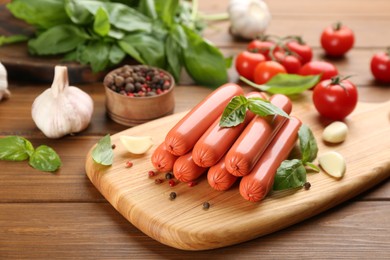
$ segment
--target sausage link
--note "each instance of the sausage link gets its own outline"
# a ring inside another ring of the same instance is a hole
[[[172,154],[166,149],[165,142],[162,142],[156,149],[153,153],[151,159],[152,165],[160,172],[167,172],[172,171],[174,163],[178,157]]]
[[[169,131],[165,139],[165,141],[168,151],[177,156],[183,155],[190,151],[198,140],[202,135],[222,113],[229,101],[235,96],[244,94],[241,87],[232,83],[228,83],[215,90],[196,106]]]
[[[209,168],[207,176],[208,182],[211,187],[216,190],[221,191],[228,190],[237,180],[239,178],[233,175],[228,172],[225,166],[225,161],[223,157],[218,163],[213,166]]]
[[[182,182],[188,182],[196,180],[199,177],[208,169],[199,166],[194,163],[192,157],[192,151],[191,151],[184,155],[179,157],[174,164],[173,169],[173,173],[176,179],[177,179]]]
[[[268,145],[286,120],[284,116],[276,116],[264,118],[265,117],[256,116],[247,126],[227,153],[225,160],[227,170],[232,174],[238,177],[247,175],[255,165]],[[286,95],[276,94],[270,97],[271,103],[282,109],[288,114],[292,111],[292,104],[290,100]]]
[[[196,143],[193,149],[192,153],[194,162],[198,165],[202,167],[210,167],[216,164],[226,153],[238,137],[249,122],[254,118],[255,114],[248,110],[246,114],[244,122],[234,127],[224,128],[220,127],[219,124],[221,117],[218,118],[207,130]],[[258,97],[266,99],[267,97],[264,93],[256,92],[251,92],[246,95],[246,97]]]
[[[286,122],[275,137],[249,175],[244,176],[241,181],[239,189],[241,196],[247,200],[255,202],[263,199],[269,192],[272,188],[276,172],[282,161],[286,159],[293,148],[298,137],[298,132],[301,125],[301,121],[295,117],[291,117],[291,119]]]

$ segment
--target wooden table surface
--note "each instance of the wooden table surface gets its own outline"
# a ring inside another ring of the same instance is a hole
[[[175,249],[156,242],[137,229],[117,212],[94,187],[86,176],[84,168],[86,152],[106,133],[114,134],[128,128],[111,121],[106,115],[102,82],[77,85],[93,97],[95,108],[90,127],[85,132],[55,140],[46,138],[35,126],[31,117],[31,105],[36,96],[51,85],[29,81],[10,80],[11,99],[0,103],[0,136],[21,135],[31,140],[34,146],[46,144],[54,148],[62,158],[63,166],[56,174],[44,173],[30,168],[26,162],[10,162],[0,161],[0,259],[52,259],[56,258],[109,259],[243,259],[251,258],[260,259],[307,259],[320,258],[381,259],[390,258],[390,184],[388,180],[353,199],[310,219],[278,232],[237,245],[213,250],[192,252]],[[363,102],[381,102],[390,100],[390,86],[382,86],[374,81],[369,69],[369,62],[372,55],[390,45],[390,0],[332,0],[324,1],[302,0],[291,1],[269,0],[268,4],[273,17],[267,33],[283,36],[290,34],[300,34],[314,49],[314,59],[327,61],[319,44],[320,33],[325,26],[337,21],[342,21],[354,30],[356,38],[355,46],[344,59],[331,60],[343,75],[351,74],[356,75],[351,79],[359,86],[359,100]],[[227,55],[234,55],[244,49],[247,42],[235,40],[228,33],[228,22],[211,23],[204,35],[219,47]],[[182,80],[176,90],[176,113],[191,108],[212,90]],[[228,0],[212,1],[200,0],[200,9],[206,13],[225,12]],[[237,73],[230,68],[230,81],[237,82]]]

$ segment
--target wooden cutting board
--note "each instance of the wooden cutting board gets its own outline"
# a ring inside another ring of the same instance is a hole
[[[309,190],[301,189],[273,192],[264,200],[258,203],[248,202],[240,196],[237,185],[225,192],[215,191],[209,186],[204,176],[199,180],[198,186],[190,187],[183,182],[171,188],[166,181],[156,185],[153,179],[160,178],[164,179],[164,173],[152,178],[148,177],[148,171],[153,169],[150,160],[151,154],[169,130],[185,113],[176,114],[123,131],[112,136],[112,143],[116,144],[114,162],[111,167],[103,167],[94,163],[89,152],[86,162],[86,173],[96,187],[113,206],[117,210],[134,225],[152,238],[166,245],[185,250],[204,250],[227,246],[250,240],[282,229],[311,217],[355,196],[384,180],[390,176],[390,101],[380,104],[359,103],[356,110],[346,121],[349,127],[349,133],[346,141],[339,145],[326,146],[321,139],[322,131],[327,122],[320,119],[311,102],[309,96],[304,96],[294,101],[293,113],[312,129],[319,145],[319,154],[333,149],[343,155],[347,162],[347,171],[343,179],[337,180],[322,172],[308,174],[308,180],[312,185]],[[120,135],[152,135],[155,145],[149,152],[142,156],[134,156],[127,152],[119,140]],[[176,200],[170,200],[168,196],[174,190],[177,194]],[[207,201],[212,206],[207,210],[203,209],[202,204]],[[126,168],[125,163],[129,160],[135,164],[132,168]]]

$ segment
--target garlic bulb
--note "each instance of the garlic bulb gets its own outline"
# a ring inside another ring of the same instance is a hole
[[[4,98],[9,98],[10,94],[9,90],[8,89],[7,72],[4,66],[0,62],[0,101]]]
[[[56,66],[54,78],[51,88],[46,90],[36,98],[32,106],[32,117],[38,128],[49,138],[59,138],[65,135],[82,131],[89,125],[92,116],[93,108],[93,102],[90,96],[79,88],[73,86],[69,86],[68,79],[68,74],[67,67],[61,66]]]
[[[267,4],[262,0],[230,0],[228,11],[231,24],[230,30],[233,35],[241,37],[247,39],[253,39],[265,32],[271,19],[271,15],[268,8]]]

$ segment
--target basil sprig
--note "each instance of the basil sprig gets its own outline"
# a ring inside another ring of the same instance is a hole
[[[271,78],[269,81],[262,85],[258,85],[247,79],[243,77],[240,77],[241,80],[249,85],[262,91],[268,92],[272,94],[277,94],[292,95],[301,93],[313,87],[320,81],[321,75],[305,76],[294,74],[286,74],[280,73]]]
[[[106,166],[112,165],[113,161],[114,155],[111,143],[111,139],[109,134],[108,134],[102,138],[98,141],[98,143],[92,152],[92,157],[95,162]]]
[[[307,171],[307,167],[319,173],[319,168],[311,162],[317,157],[318,147],[314,136],[310,128],[305,125],[302,125],[298,132],[299,143],[301,158],[297,159],[287,160],[283,161],[277,170],[274,180],[273,190],[282,190],[295,188],[302,187],[306,182]]]
[[[247,98],[244,96],[234,96],[228,104],[224,110],[221,118],[219,124],[220,127],[231,127],[236,126],[242,123],[245,119],[246,111],[249,110],[256,114],[260,116],[276,115],[280,115],[289,118],[289,115],[281,109],[268,101],[257,97],[251,97]]]
[[[16,161],[20,161],[29,160],[30,166],[41,171],[54,172],[60,167],[62,163],[60,158],[56,152],[51,148],[45,145],[41,145],[35,149],[29,140],[19,136],[9,136],[0,139],[0,160]]]

